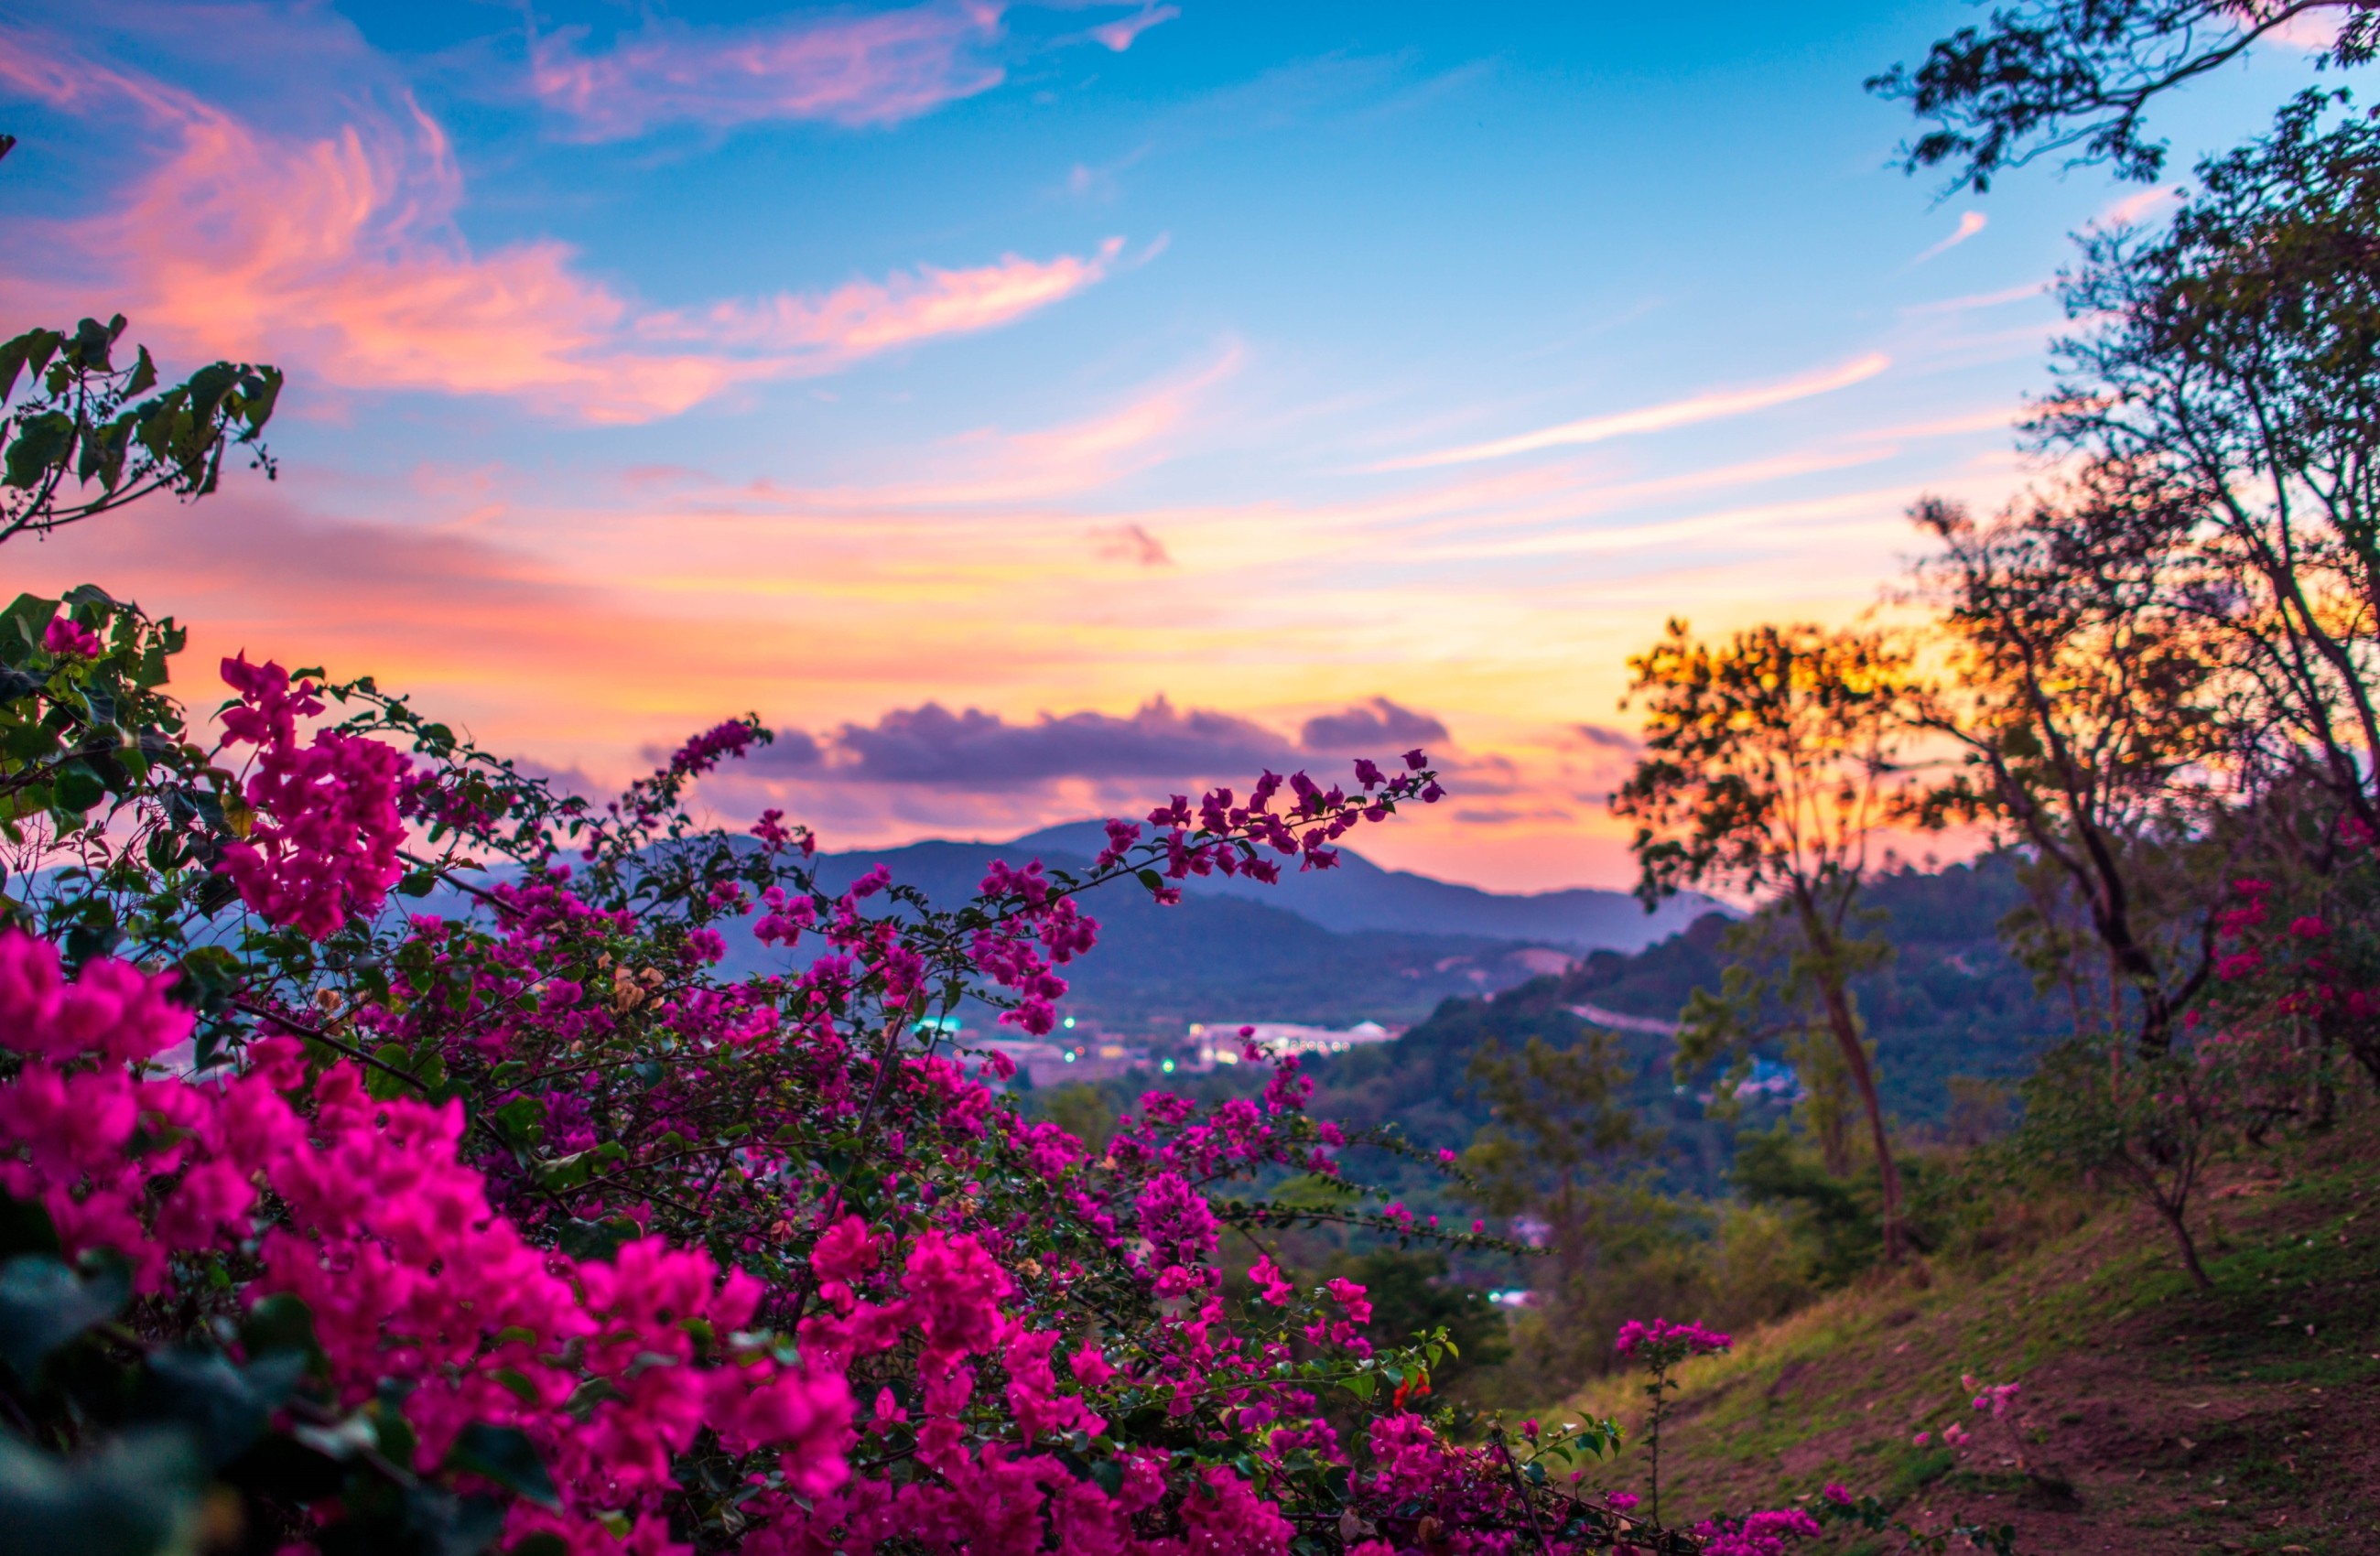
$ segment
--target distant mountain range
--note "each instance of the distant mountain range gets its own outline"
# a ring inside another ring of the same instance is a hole
[[[1670,899],[1650,915],[1631,893],[1583,887],[1538,893],[1500,893],[1379,866],[1351,849],[1341,849],[1341,866],[1329,870],[1287,874],[1274,887],[1235,877],[1194,878],[1183,884],[1191,893],[1249,898],[1285,909],[1340,934],[1383,930],[1427,934],[1454,933],[1533,942],[1584,953],[1598,950],[1633,952],[1667,938],[1722,905],[1694,893]],[[1044,829],[1016,839],[1011,848],[1094,857],[1105,844],[1101,822],[1081,821]]]
[[[1681,898],[1649,916],[1625,893],[1586,889],[1531,894],[1497,893],[1381,867],[1344,849],[1334,870],[1286,874],[1277,887],[1221,877],[1192,878],[1179,906],[1160,908],[1128,881],[1103,888],[1084,902],[1103,928],[1099,949],[1069,970],[1068,1012],[1122,1030],[1162,1032],[1196,1021],[1410,1022],[1426,1015],[1446,998],[1509,987],[1597,949],[1633,951],[1675,933],[1717,905],[1703,897]],[[1045,829],[1004,844],[937,841],[820,856],[818,877],[831,891],[880,864],[940,905],[965,901],[994,857],[1085,871],[1106,841],[1099,822],[1086,821]],[[731,971],[760,966],[761,949],[746,942],[731,954]]]

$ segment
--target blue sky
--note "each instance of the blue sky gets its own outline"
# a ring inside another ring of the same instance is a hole
[[[1994,504],[2024,479],[2008,432],[2058,317],[2043,290],[2082,225],[2157,207],[2096,171],[2030,170],[1978,201],[1888,170],[1907,119],[1859,82],[1976,13],[1965,4],[1704,6],[1686,22],[1637,6],[780,5],[427,4],[0,6],[0,104],[23,144],[0,176],[0,297],[23,322],[120,308],[171,362],[238,355],[288,367],[280,480],[61,539],[14,564],[44,585],[93,577],[196,623],[200,653],[233,648],[381,674],[504,748],[607,781],[683,729],[747,707],[809,739],[711,796],[724,812],[783,804],[844,844],[1018,831],[1210,779],[1258,748],[1337,761],[1298,732],[1349,707],[1448,754],[1459,801],[1372,845],[1387,859],[1501,887],[1621,882],[1627,866],[1599,798],[1624,766],[1623,660],[1677,614],[1713,632],[1779,616],[1841,620],[1873,605],[1914,541],[1900,515],[1921,490]],[[2313,72],[2283,45],[2176,100],[2155,121],[2182,154],[2237,140]],[[864,759],[886,735],[961,741],[928,781],[888,780]]]

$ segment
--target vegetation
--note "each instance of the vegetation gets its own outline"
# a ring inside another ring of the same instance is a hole
[[[1263,1054],[1181,1093],[1071,1087],[1020,1100],[1002,1057],[948,1046],[963,1008],[1041,1037],[1103,932],[1083,904],[1130,896],[1124,925],[1179,909],[1187,881],[1331,869],[1346,835],[1444,795],[1425,753],[1171,798],[1075,860],[976,860],[953,891],[823,868],[808,832],[771,810],[735,837],[693,820],[689,787],[772,737],[750,717],[717,723],[603,808],[558,792],[364,678],[226,659],[212,719],[164,690],[184,631],[91,586],[0,609],[0,1523],[17,1550],[544,1556],[1077,1551],[1111,1556],[1664,1552],[1767,1556],[1840,1534],[1860,1550],[2015,1550],[2086,1501],[2151,1526],[2342,1538],[2373,1470],[2313,1396],[2374,1385],[2372,1162],[2380,1094],[2380,135],[2343,91],[2291,100],[2266,136],[2208,162],[2164,231],[2095,234],[2063,289],[2075,326],[2027,432],[2053,475],[1989,518],[1923,502],[1912,634],[1775,624],[1705,645],[1682,622],[1632,663],[1645,757],[1621,792],[1648,903],[1706,882],[1753,899],[1751,915],[1438,1011],[1399,1044],[1316,1067]],[[2154,176],[2148,105],[2282,26],[2329,16],[2331,64],[2370,58],[2380,23],[2367,0],[2031,0],[1877,81],[1936,123],[1908,154],[1975,184],[2058,148]],[[164,493],[202,500],[274,414],[273,370],[220,362],[167,389],[118,318],[0,345],[0,541]],[[1990,846],[1948,871],[1895,867],[1885,835],[1960,826]],[[2239,1494],[2149,1497],[2151,1470]],[[1368,977],[1415,948],[1382,937],[1355,958]],[[1301,987],[1286,941],[1264,987]]]

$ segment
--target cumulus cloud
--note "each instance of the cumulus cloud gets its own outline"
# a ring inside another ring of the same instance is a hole
[[[1436,717],[1400,706],[1382,695],[1364,703],[1306,720],[1300,732],[1300,744],[1307,752],[1376,754],[1417,747],[1445,746],[1451,738],[1445,725]]]
[[[753,754],[743,766],[756,777],[807,779],[847,784],[922,785],[943,790],[1002,793],[1062,783],[1131,780],[1243,784],[1266,769],[1287,771],[1323,757],[1389,754],[1416,745],[1445,745],[1450,738],[1441,722],[1381,698],[1305,721],[1296,742],[1250,718],[1212,710],[1179,708],[1160,694],[1124,717],[1087,711],[1017,721],[973,707],[954,711],[937,701],[888,711],[872,723],[846,723],[819,737],[781,728],[775,747]],[[1491,755],[1479,760],[1483,773],[1501,760]]]
[[[740,767],[754,773],[768,776],[798,776],[814,774],[826,763],[826,750],[816,737],[798,728],[772,727],[773,742],[766,748],[753,748],[741,760]],[[657,748],[649,748],[648,755],[657,760],[665,760],[668,753]]]
[[[686,123],[717,128],[771,120],[816,120],[849,126],[892,125],[1001,84],[1005,71],[982,52],[1001,38],[1002,5],[938,0],[929,4],[865,15],[783,17],[744,27],[698,28],[663,16],[600,51],[586,48],[587,29],[571,28],[540,37],[531,46],[529,87],[539,103],[565,120],[575,140],[607,140],[635,137],[662,125]]]

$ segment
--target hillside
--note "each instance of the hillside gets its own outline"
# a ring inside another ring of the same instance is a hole
[[[1692,1093],[1681,1096],[1670,1071],[1670,1041],[1653,1028],[1674,1019],[1694,989],[1718,989],[1723,966],[1718,944],[1729,921],[1712,913],[1678,934],[1633,954],[1598,950],[1565,974],[1541,977],[1485,997],[1451,1000],[1394,1043],[1350,1053],[1318,1065],[1318,1112],[1360,1123],[1399,1121],[1421,1143],[1460,1148],[1488,1117],[1464,1079],[1471,1054],[1489,1039],[1516,1046],[1535,1036],[1561,1046],[1576,1040],[1591,1023],[1577,1012],[1583,1005],[1638,1020],[1615,1035],[1636,1075],[1631,1097],[1647,1124],[1669,1133],[1668,1158],[1682,1176],[1706,1178],[1721,1170],[1727,1133],[1709,1126]],[[1932,872],[1905,870],[1881,879],[1867,894],[1895,956],[1853,986],[1876,1052],[1887,1107],[1904,1124],[1939,1124],[1950,1110],[1949,1078],[2009,1079],[2026,1073],[2035,1053],[2061,1030],[2062,1011],[2035,993],[2031,976],[2000,947],[1996,926],[2021,900],[2012,862],[1998,857]]]
[[[2147,1556],[2239,1551],[2366,1556],[2380,1550],[2380,1453],[2368,1428],[2380,1416],[2380,1218],[2374,1121],[2357,1125],[2255,1168],[2229,1167],[2211,1185],[2213,1292],[2198,1294],[2181,1274],[2162,1229],[2127,1204],[2101,1205],[2062,1232],[2037,1224],[2065,1207],[2008,1209],[1984,1239],[2041,1240],[2021,1258],[1971,1257],[1965,1269],[1920,1266],[1827,1299],[1780,1322],[1741,1336],[1733,1355],[1690,1364],[1664,1445],[1665,1503],[1671,1515],[1785,1504],[1832,1479],[1899,1504],[1899,1515],[1925,1529],[1950,1520],[2014,1524],[2023,1556],[2069,1551]],[[2015,1437],[1997,1436],[1960,1385],[1961,1373],[2018,1385]],[[1560,1407],[1638,1423],[1633,1380],[1614,1375]],[[1642,1489],[1634,1458],[1590,1471],[1591,1486]],[[1963,1451],[1945,1450],[1938,1432],[1956,1420],[1975,1434]]]

